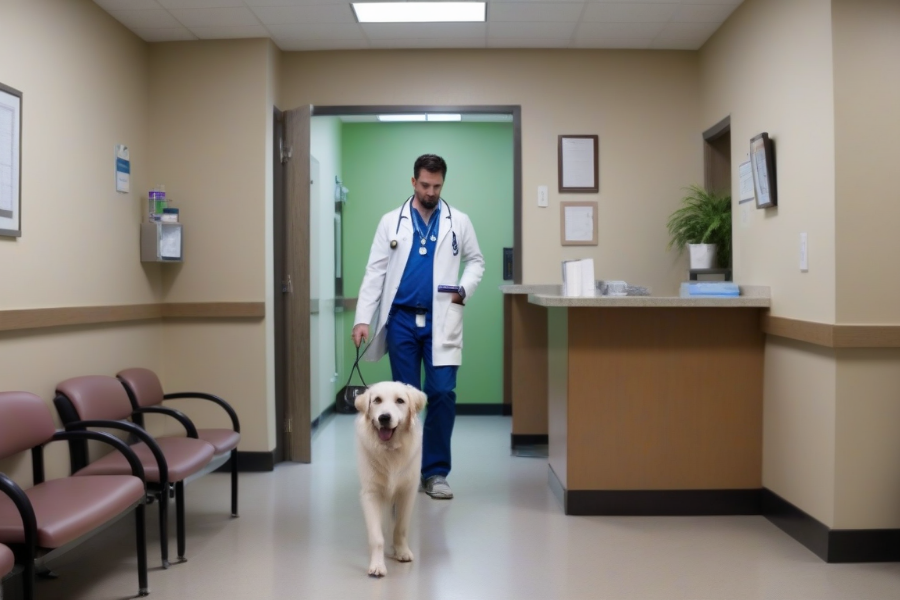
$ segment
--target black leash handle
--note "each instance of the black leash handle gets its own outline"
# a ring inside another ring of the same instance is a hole
[[[356,359],[351,369],[349,377],[346,385],[349,386],[352,379],[353,374],[354,370],[357,372],[361,381],[365,387],[368,387],[364,380],[361,372],[358,365],[361,357],[360,348],[358,345],[356,348]],[[368,348],[369,344],[367,342],[366,348],[364,349],[362,355]]]

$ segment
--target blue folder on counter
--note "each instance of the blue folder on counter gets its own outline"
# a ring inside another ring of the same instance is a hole
[[[740,296],[739,286],[732,282],[684,282],[681,286],[681,297],[736,297]]]

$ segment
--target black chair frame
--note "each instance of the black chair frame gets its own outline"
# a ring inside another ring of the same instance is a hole
[[[100,529],[89,533],[59,548],[45,550],[38,547],[37,542],[38,537],[36,516],[26,493],[6,475],[0,472],[0,491],[4,492],[13,502],[22,518],[24,533],[23,544],[6,544],[13,548],[23,568],[23,584],[24,600],[32,600],[34,596],[35,577],[39,570],[46,569],[46,561],[59,556],[97,533]],[[146,490],[146,481],[143,467],[136,455],[125,442],[108,433],[93,431],[57,431],[46,443],[32,448],[32,460],[33,486],[45,482],[45,474],[43,456],[43,447],[54,441],[80,442],[85,444],[90,439],[108,444],[124,455],[132,469],[132,474],[142,481]],[[145,596],[149,594],[148,582],[145,525],[145,504],[142,500],[135,507],[135,521],[138,567],[139,589],[138,596]]]

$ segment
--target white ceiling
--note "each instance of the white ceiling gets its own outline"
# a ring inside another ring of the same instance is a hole
[[[552,0],[487,0],[487,23],[415,24],[358,24],[348,0],[93,0],[101,7],[147,42],[248,38],[270,38],[283,51],[327,50],[457,48],[598,48],[695,50],[700,48],[743,0],[592,0],[584,1]]]

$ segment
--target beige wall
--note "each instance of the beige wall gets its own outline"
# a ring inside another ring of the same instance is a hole
[[[735,216],[735,279],[773,286],[772,315],[825,323],[896,324],[900,315],[900,285],[884,271],[885,258],[897,254],[900,243],[890,227],[900,216],[892,179],[893,140],[900,131],[895,109],[900,99],[900,82],[893,76],[900,53],[900,5],[890,1],[746,0],[700,53],[703,120],[709,124],[730,113],[732,132],[733,194],[737,194],[737,167],[746,157],[749,138],[764,130],[775,140],[780,207],[767,210],[739,209]],[[900,411],[900,354],[895,350],[830,350],[771,337],[766,346],[764,485],[832,528],[892,528],[900,526],[900,478],[896,458],[900,453],[895,427]],[[809,233],[809,273],[801,273],[797,265],[799,232]],[[757,92],[748,87],[747,82],[760,82]]]
[[[772,286],[773,293],[772,315],[830,323],[835,319],[834,221],[835,223],[833,93],[830,7],[820,0],[746,0],[700,52],[701,119],[705,128],[730,115],[732,148],[732,198],[739,198],[738,165],[748,159],[749,141],[755,135],[766,130],[775,143],[778,208],[758,209],[751,203],[734,207],[734,276],[741,283]],[[809,233],[809,273],[799,271],[799,233]]]
[[[142,266],[138,253],[140,192],[148,183],[149,127],[145,116],[148,109],[148,47],[91,2],[63,0],[4,0],[0,12],[0,81],[23,92],[22,203],[22,238],[0,238],[0,310],[29,308],[153,303],[160,300],[158,268]],[[146,323],[9,332],[0,332],[0,390],[21,390],[38,394],[51,406],[56,383],[70,377],[88,374],[114,375],[120,369],[138,364],[160,370],[162,338],[158,324]],[[128,144],[132,162],[131,194],[116,194],[114,183],[114,144]],[[30,461],[0,461],[0,470],[27,484],[31,479]],[[66,447],[57,443],[48,456],[49,474],[62,474],[68,466]]]
[[[900,82],[897,66],[900,61],[900,3],[884,0],[832,0],[834,43],[836,180],[836,289],[837,323],[897,324],[900,320],[900,284],[892,275],[889,261],[900,253],[900,239],[894,230],[900,216],[897,198],[895,141],[900,135]],[[894,349],[845,350],[838,353],[836,445],[837,449],[835,526],[843,528],[900,527],[900,436],[896,435],[900,417],[900,352]]]
[[[900,196],[897,185],[897,141],[900,137],[900,71],[900,3],[895,0],[832,0],[834,28],[835,149],[838,168],[835,175],[837,204],[836,223],[836,241],[837,255],[836,274],[837,322],[883,324],[900,322],[900,279],[891,275],[888,261],[900,255],[900,240],[896,226],[900,219]]]
[[[561,282],[560,261],[565,258],[594,257],[598,279],[623,279],[653,288],[656,293],[675,293],[687,270],[686,258],[667,252],[665,223],[681,196],[683,187],[702,181],[702,153],[696,52],[591,51],[389,51],[286,53],[283,60],[281,108],[292,108],[301,105],[522,105],[523,283]],[[561,134],[598,134],[600,138],[600,194],[557,194],[557,136]],[[598,200],[599,246],[562,248],[559,242],[559,200]],[[536,201],[538,185],[550,187],[550,207],[538,209]]]
[[[151,131],[151,182],[165,183],[167,194],[180,209],[184,232],[184,264],[165,265],[162,288],[165,302],[231,302],[268,300],[271,207],[271,99],[278,89],[271,80],[273,51],[268,40],[240,40],[224,42],[191,42],[150,45]],[[274,447],[274,398],[269,381],[271,358],[266,340],[271,338],[264,321],[233,322],[167,323],[164,338],[164,368],[167,389],[188,386],[198,390],[216,390],[234,404],[242,420],[242,451],[268,451]]]

